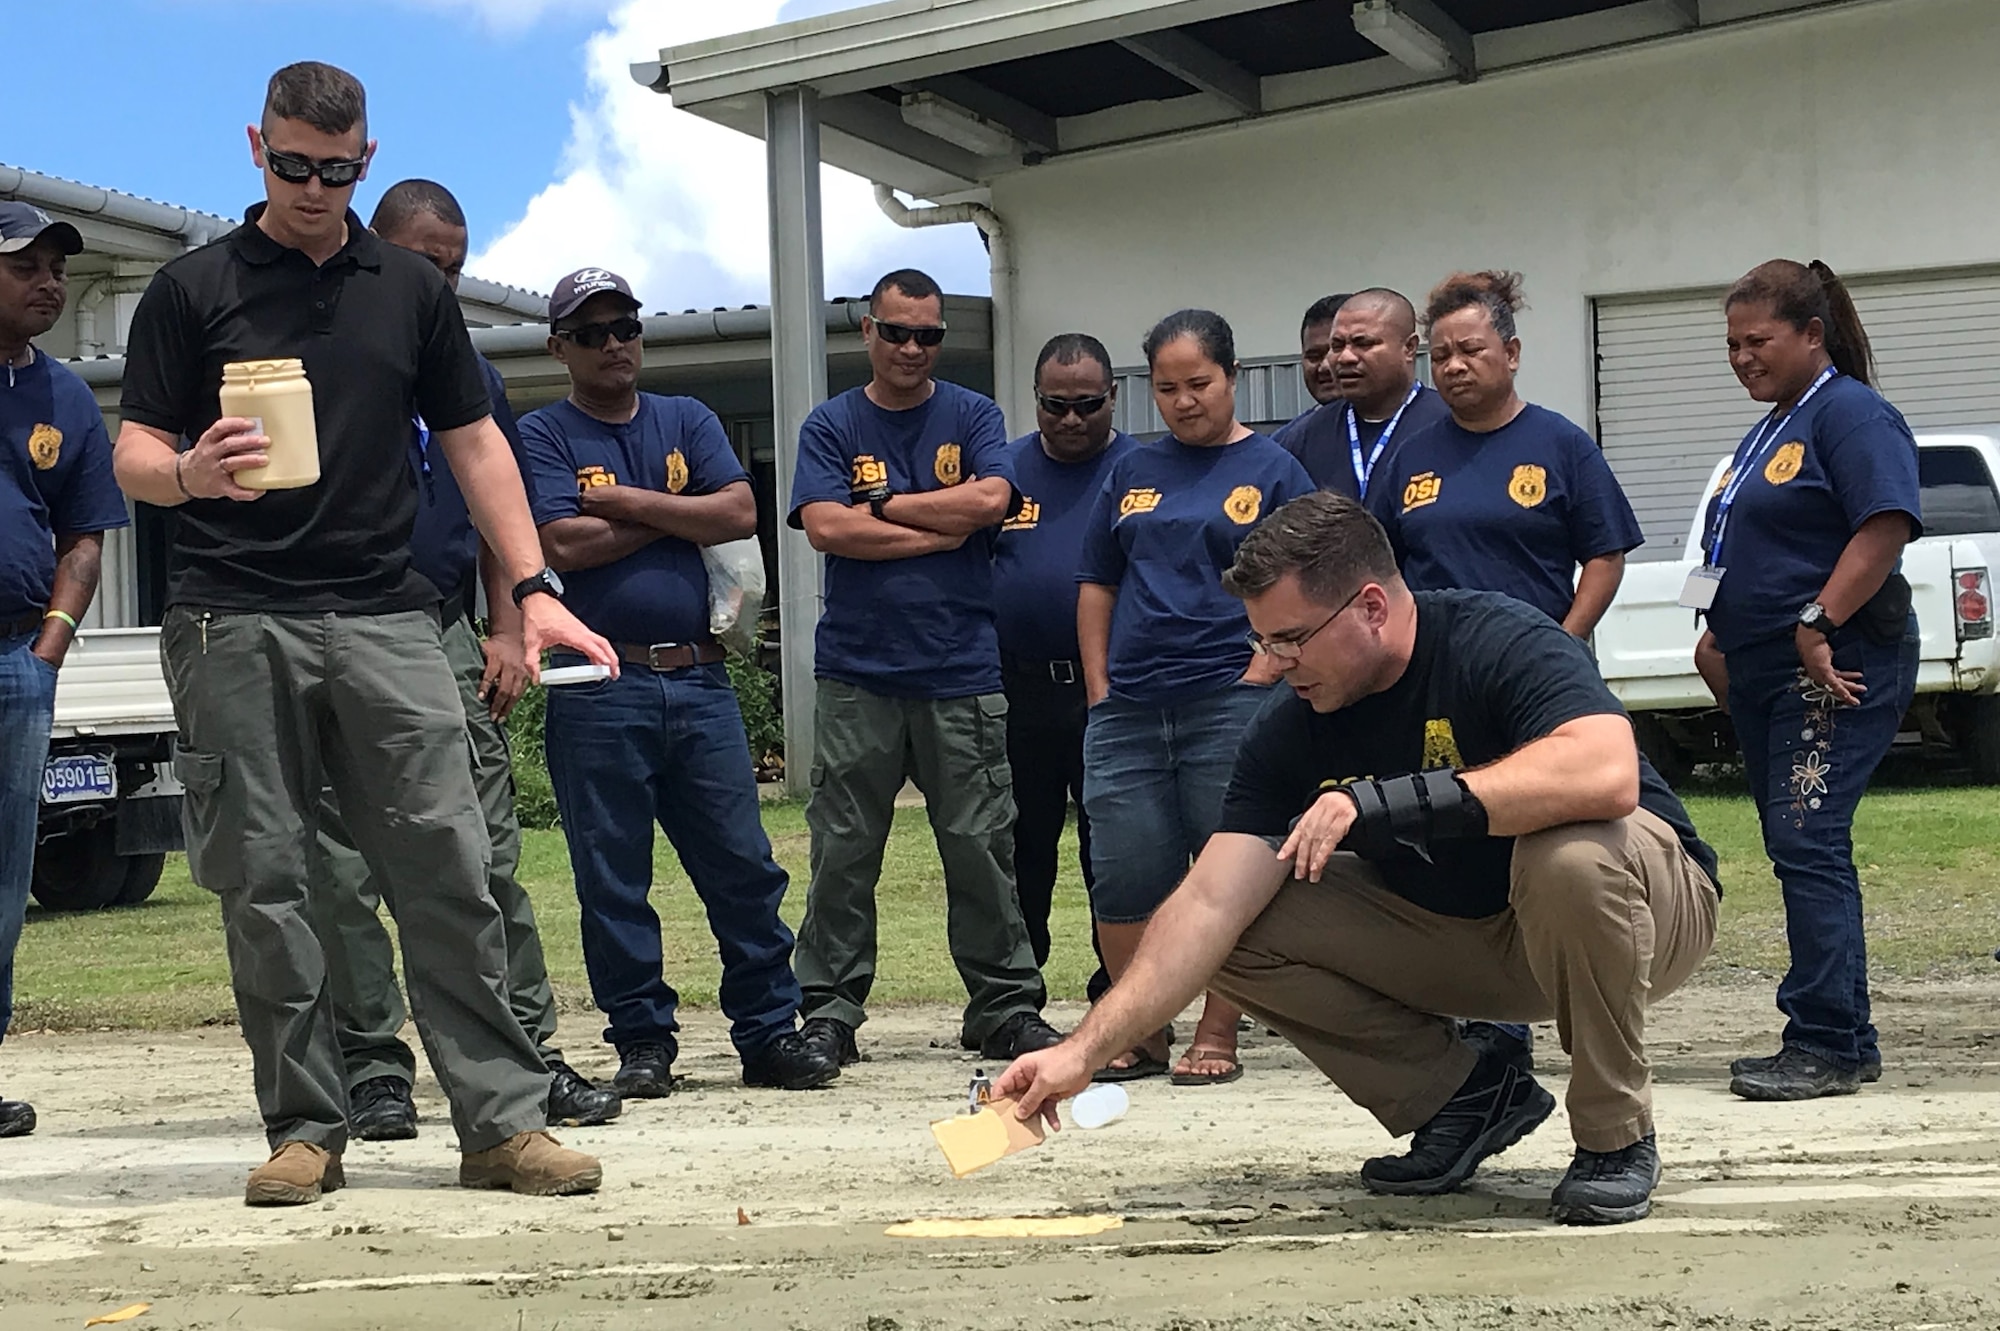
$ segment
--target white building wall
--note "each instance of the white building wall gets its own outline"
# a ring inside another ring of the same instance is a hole
[[[1590,426],[1592,296],[1724,284],[1767,257],[1823,258],[1845,273],[1897,271],[2000,261],[2000,77],[2000,5],[1991,0],[1888,0],[1705,34],[1420,91],[1066,158],[996,180],[992,199],[1019,243],[1019,364],[1055,332],[1081,328],[1103,337],[1121,366],[1139,361],[1138,340],[1152,320],[1180,305],[1211,305],[1232,320],[1244,358],[1296,353],[1297,318],[1322,292],[1380,283],[1418,297],[1450,269],[1497,266],[1524,270],[1532,308],[1523,318],[1523,393]]]

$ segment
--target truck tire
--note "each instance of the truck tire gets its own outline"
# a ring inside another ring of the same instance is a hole
[[[1973,696],[1963,701],[1965,722],[1959,735],[1961,752],[1977,780],[1983,784],[2000,784],[2000,696]]]
[[[32,894],[45,910],[66,912],[99,910],[118,903],[126,889],[129,869],[128,858],[118,855],[108,826],[101,828],[63,834],[45,840],[37,846],[31,884]]]
[[[1638,746],[1668,785],[1677,789],[1689,782],[1695,774],[1695,756],[1689,748],[1674,738],[1657,718],[1641,711],[1631,717]]]
[[[136,906],[150,898],[162,877],[166,857],[164,853],[126,855],[121,857],[125,865],[125,874],[121,891],[112,905],[120,907]]]

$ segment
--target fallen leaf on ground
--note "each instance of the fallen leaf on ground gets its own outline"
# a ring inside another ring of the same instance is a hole
[[[749,1225],[751,1222],[749,1215],[744,1208],[740,1207],[737,1210],[737,1225],[742,1226]]]
[[[86,1328],[99,1325],[120,1323],[134,1319],[148,1311],[152,1306],[148,1301],[130,1305],[112,1312],[91,1318],[84,1323]]]

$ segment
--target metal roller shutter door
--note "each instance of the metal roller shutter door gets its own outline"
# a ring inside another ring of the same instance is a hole
[[[1596,303],[1598,437],[1637,514],[1648,543],[1632,556],[1637,559],[1678,559],[1691,513],[1715,460],[1732,449],[1758,418],[1761,410],[1743,394],[1727,364],[1721,288],[1689,295],[1600,298]],[[2000,333],[2000,271],[1984,271],[1854,279],[1849,285],[1875,351],[1880,387],[1917,429],[2000,422],[2000,378],[1985,350]]]

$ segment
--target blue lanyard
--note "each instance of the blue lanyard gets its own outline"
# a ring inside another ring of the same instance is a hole
[[[1364,462],[1359,440],[1358,412],[1351,402],[1346,406],[1346,422],[1350,443],[1351,463],[1360,496],[1364,498],[1373,470],[1383,455],[1404,413],[1421,392],[1424,385],[1416,383],[1384,428]]]
[[[1837,369],[1828,365],[1781,420],[1769,414],[1755,432],[1739,445],[1731,474],[1717,502],[1717,511],[1710,539],[1707,562],[1710,567],[1719,566],[1724,533],[1729,513],[1741,488],[1750,474],[1762,460],[1765,452],[1781,437],[1790,421],[1824,385],[1837,376]]]
[[[428,451],[431,435],[421,415],[413,417],[413,425],[415,430],[420,474],[423,481],[427,500],[434,503],[434,481],[432,469],[428,456]]]

